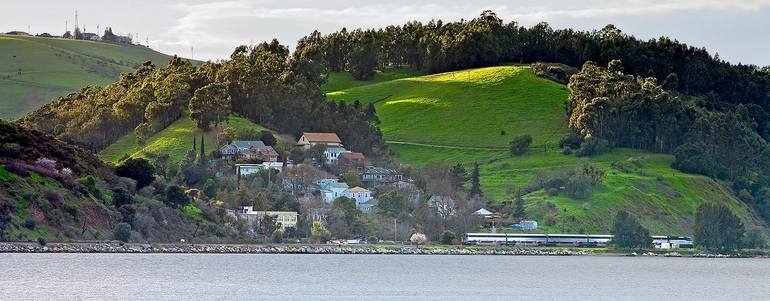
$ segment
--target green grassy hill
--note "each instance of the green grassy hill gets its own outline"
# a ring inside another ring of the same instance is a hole
[[[165,65],[170,57],[143,46],[130,46],[96,42],[8,35],[0,35],[0,98],[0,119],[16,119],[29,112],[58,97],[90,84],[102,85],[114,82],[121,72],[131,71],[136,67],[146,61],[151,61],[159,66]]]
[[[386,139],[393,143],[414,143],[434,145],[496,149],[505,148],[515,135],[528,134],[534,136],[534,145],[553,144],[566,133],[564,101],[569,93],[565,86],[536,77],[527,66],[499,66],[400,79],[326,93],[331,100],[375,102],[382,125],[382,131]]]
[[[187,152],[193,146],[193,137],[196,137],[199,143],[201,134],[203,134],[207,149],[212,150],[216,143],[216,129],[203,133],[188,116],[183,116],[161,131],[152,136],[146,145],[140,149],[136,143],[136,136],[132,133],[126,135],[99,153],[99,157],[108,162],[116,163],[126,156],[134,157],[140,156],[144,153],[167,154],[172,162],[179,162],[184,158]],[[236,129],[252,129],[258,131],[266,130],[265,128],[243,118],[235,116],[228,117],[227,125]]]
[[[691,234],[696,208],[703,202],[726,203],[751,226],[765,226],[748,206],[737,200],[727,185],[703,176],[682,173],[670,167],[673,157],[669,155],[653,154],[638,150],[618,149],[604,155],[588,158],[565,155],[555,145],[568,132],[564,104],[569,92],[565,86],[535,76],[528,66],[499,66],[399,79],[369,84],[343,84],[352,88],[326,93],[331,100],[375,102],[384,135],[390,148],[396,150],[400,159],[408,164],[421,165],[437,162],[450,164],[463,163],[469,171],[472,162],[479,162],[481,174],[480,181],[486,197],[499,201],[513,198],[512,192],[528,186],[538,177],[550,172],[577,168],[585,160],[605,170],[604,182],[594,189],[592,196],[585,199],[573,199],[563,194],[549,196],[543,189],[525,195],[527,215],[539,221],[544,231],[582,233],[608,232],[615,212],[622,209],[634,213],[654,234]],[[512,158],[506,148],[513,137],[528,133],[535,139],[528,155]],[[633,166],[627,169],[618,169],[612,165]]]

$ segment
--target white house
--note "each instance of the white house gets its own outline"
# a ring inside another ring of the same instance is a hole
[[[235,164],[236,172],[242,175],[247,175],[256,173],[262,170],[269,169],[273,169],[281,171],[283,167],[283,162],[264,162],[260,164]]]
[[[356,206],[360,208],[360,205],[369,201],[373,198],[370,191],[366,189],[359,187],[349,188],[345,193],[345,196],[349,198],[354,199],[356,202]]]
[[[348,151],[344,148],[339,146],[327,146],[326,150],[324,152],[325,157],[328,163],[333,164],[337,164],[338,161],[341,154]]]
[[[346,193],[349,187],[346,183],[335,182],[327,186],[327,188],[321,188],[321,196],[324,201],[328,203],[332,202],[339,197],[346,196]]]
[[[271,216],[275,218],[275,222],[279,225],[284,232],[287,228],[296,228],[297,223],[298,213],[291,211],[254,211],[252,206],[243,206],[234,211],[238,218],[242,218],[246,219],[249,223],[255,223],[262,220],[266,216]]]

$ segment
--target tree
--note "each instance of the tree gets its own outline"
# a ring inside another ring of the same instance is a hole
[[[467,172],[463,165],[460,163],[458,163],[450,168],[452,186],[456,189],[462,188],[469,179]]]
[[[402,213],[406,211],[407,207],[407,202],[403,197],[398,195],[395,191],[389,191],[382,194],[377,197],[377,212],[389,217],[398,217]]]
[[[517,195],[514,199],[512,203],[512,209],[511,216],[515,218],[520,220],[526,217],[526,212],[524,206],[524,201],[521,197]]]
[[[349,228],[351,226],[358,221],[358,218],[361,212],[357,209],[355,200],[350,198],[344,197],[340,197],[335,199],[332,204],[332,208],[337,209],[343,212],[346,223]]]
[[[274,146],[277,142],[277,140],[274,135],[271,131],[263,130],[260,134],[260,139],[265,145],[270,146]]]
[[[81,40],[83,39],[83,35],[80,29],[76,26],[74,31],[73,38],[77,40]]]
[[[451,231],[447,230],[446,230],[442,233],[441,238],[441,243],[445,245],[452,245],[456,237],[455,233]]]
[[[170,185],[166,190],[165,197],[165,201],[164,203],[170,207],[181,207],[189,203],[190,201],[188,197],[182,188],[176,185]]]
[[[473,169],[471,175],[471,187],[469,193],[470,198],[480,198],[483,196],[483,192],[481,188],[480,179],[480,175],[479,166],[477,162],[474,162]]]
[[[116,169],[116,175],[133,179],[137,182],[137,188],[140,189],[150,184],[154,179],[155,168],[150,162],[143,158],[130,158],[119,165]]]
[[[123,222],[118,224],[117,224],[113,232],[113,235],[114,239],[124,242],[128,242],[130,238],[131,230],[131,226],[127,223]]]
[[[118,208],[124,205],[129,205],[135,202],[133,198],[130,194],[129,192],[122,188],[118,188],[118,189],[113,190],[113,199],[114,205],[117,209]]]
[[[206,196],[211,199],[215,197],[218,190],[218,186],[216,182],[212,179],[207,179],[203,187],[203,191]]]
[[[696,245],[707,250],[722,252],[731,252],[739,247],[745,232],[744,226],[740,219],[727,207],[722,204],[718,204],[704,203],[699,206],[696,213],[694,232],[694,241]]]
[[[205,136],[201,135],[200,146],[200,152],[197,159],[198,159],[198,165],[204,167],[208,165],[208,163],[205,148],[205,144],[204,137]]]
[[[196,121],[197,127],[205,131],[209,129],[212,124],[216,126],[225,120],[231,111],[231,98],[228,92],[227,85],[223,83],[212,83],[196,90],[189,104],[190,117]]]
[[[641,249],[651,247],[652,240],[647,229],[646,229],[632,216],[625,211],[618,211],[615,216],[612,232],[613,238],[613,242],[616,246],[627,250],[632,249]]]
[[[427,238],[425,234],[416,232],[410,236],[410,241],[411,243],[416,245],[419,249],[419,245],[424,243],[427,242]]]
[[[331,237],[331,234],[329,230],[319,221],[314,221],[311,226],[311,236],[314,241],[318,243],[319,242],[323,242],[327,240]]]
[[[530,135],[521,135],[515,137],[510,144],[510,151],[512,155],[516,156],[520,156],[525,154],[528,150],[529,146],[533,140]]]
[[[351,170],[349,171],[343,175],[342,180],[350,187],[362,187],[363,185],[361,178],[355,170]]]
[[[284,231],[279,228],[272,232],[271,239],[272,242],[277,243],[282,243],[284,235]]]
[[[146,123],[142,123],[136,127],[134,133],[135,131],[136,141],[137,145],[141,147],[145,146],[149,139],[152,134],[152,129],[150,125],[151,124],[144,122]]]

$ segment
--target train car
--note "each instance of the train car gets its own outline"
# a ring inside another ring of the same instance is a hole
[[[606,247],[612,238],[612,235],[593,235],[571,234],[529,234],[507,233],[467,233],[464,238],[464,242],[469,245],[496,245],[519,246],[553,246],[576,247]]]

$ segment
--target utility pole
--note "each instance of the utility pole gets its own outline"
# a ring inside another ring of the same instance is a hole
[[[398,219],[394,218],[394,244],[397,240],[397,220]]]

